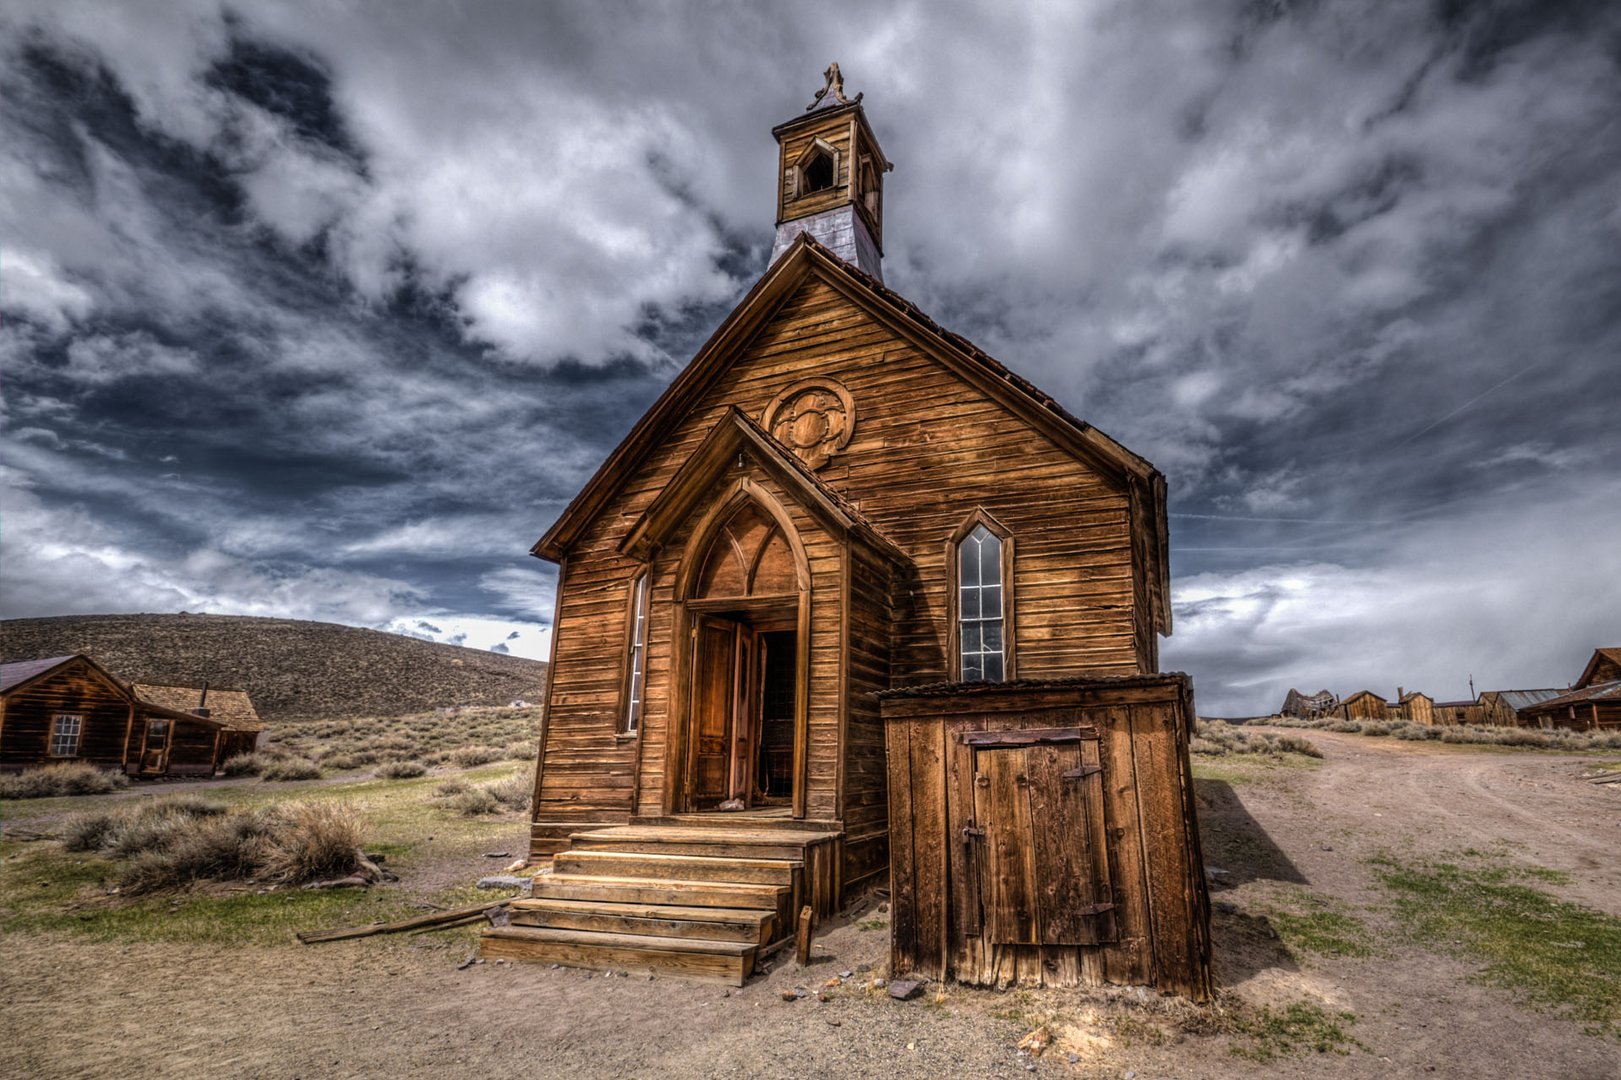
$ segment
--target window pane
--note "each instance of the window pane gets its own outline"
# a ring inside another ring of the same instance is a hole
[[[959,584],[965,587],[979,585],[979,567],[978,545],[974,537],[970,536],[962,542],[959,548]]]
[[[984,679],[979,654],[969,655],[965,654],[962,658],[962,681],[978,681]]]
[[[980,618],[997,618],[1002,617],[1001,588],[997,586],[989,586],[981,589]]]
[[[983,659],[983,678],[989,682],[1003,682],[1003,657],[998,653],[996,654],[986,654]]]
[[[995,535],[990,533],[981,526],[977,532],[982,534],[980,556],[980,584],[985,585],[1001,584],[1001,542]]]
[[[983,646],[985,651],[999,653],[1003,650],[1002,635],[1003,623],[1000,619],[983,622]]]
[[[982,651],[981,623],[975,622],[966,622],[962,624],[961,631],[962,638],[961,649],[962,653],[978,653]]]
[[[980,617],[980,589],[969,587],[960,590],[960,608],[959,617],[963,619],[976,619]]]

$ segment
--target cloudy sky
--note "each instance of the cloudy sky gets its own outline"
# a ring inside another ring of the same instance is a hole
[[[1495,687],[1565,685],[1597,644],[1621,644],[1621,16],[1616,4],[1316,2],[649,4],[9,0],[0,19],[0,369],[4,379],[0,575],[4,615],[196,610],[333,620],[543,656],[554,576],[527,548],[764,268],[773,230],[774,125],[799,113],[837,58],[897,167],[887,183],[888,283],[1157,464],[1170,477],[1176,634],[1164,644],[1164,666],[1191,671],[1204,712],[1268,710],[1287,688],[1421,687],[1443,699]]]

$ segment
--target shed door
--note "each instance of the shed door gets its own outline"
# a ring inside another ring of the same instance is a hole
[[[142,747],[140,771],[144,774],[161,773],[166,770],[169,750],[171,723],[168,719],[148,717],[146,721]]]
[[[975,815],[983,843],[981,895],[984,908],[984,933],[989,944],[1087,945],[1116,939],[1103,817],[1103,792],[1097,740],[1077,738],[1020,746],[976,746],[974,754],[975,780]]]

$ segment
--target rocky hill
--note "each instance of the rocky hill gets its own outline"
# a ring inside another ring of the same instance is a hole
[[[0,656],[9,661],[81,652],[89,654],[121,680],[195,685],[206,678],[215,686],[247,690],[261,715],[268,720],[400,715],[459,705],[505,705],[518,700],[539,702],[548,666],[543,662],[437,643],[372,630],[312,621],[183,613],[161,614],[70,616],[0,621]]]

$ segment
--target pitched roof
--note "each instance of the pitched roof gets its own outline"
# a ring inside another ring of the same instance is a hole
[[[1621,647],[1601,647],[1596,649],[1575,685],[1579,687],[1586,685],[1594,676],[1602,660],[1606,660],[1621,668]]]
[[[172,713],[181,714],[193,719],[200,719],[228,729],[258,731],[264,727],[246,691],[211,688],[207,690],[206,707],[209,711],[209,717],[198,717],[194,712],[202,695],[202,687],[147,684],[135,683],[130,687],[140,703]]]
[[[73,654],[64,656],[0,664],[0,694],[8,694],[72,662],[81,660],[115,687],[127,697],[130,691],[124,684],[89,656],[82,654]]]
[[[784,450],[765,430],[731,406],[629,530],[621,544],[621,550],[636,550],[648,542],[660,542],[692,504],[729,466],[735,454],[746,449],[780,483],[796,492],[805,508],[844,532],[853,534],[892,559],[909,563],[906,555],[841,494],[816,476],[797,456]]]
[[[798,285],[813,276],[832,287],[885,327],[903,337],[1044,434],[1059,447],[1125,485],[1140,487],[1144,493],[1143,510],[1151,516],[1151,532],[1158,537],[1151,580],[1155,620],[1161,632],[1170,633],[1168,542],[1165,517],[1165,479],[1148,461],[1064,409],[1058,402],[959,335],[943,329],[914,304],[837,256],[804,232],[767,271],[626,436],[531,550],[534,555],[558,562],[643,457],[665,437],[724,372]]]
[[[1370,690],[1363,689],[1355,692],[1341,699],[1341,704],[1347,703],[1351,701],[1364,696],[1373,698],[1382,702],[1385,700],[1382,696]]]
[[[76,654],[56,657],[12,662],[0,664],[0,693],[8,692],[13,688],[51,671],[76,658]]]
[[[1482,699],[1489,695],[1494,695],[1509,708],[1518,711],[1539,703],[1562,695],[1566,691],[1551,689],[1513,690],[1489,691],[1482,693]]]
[[[1621,680],[1613,680],[1594,684],[1538,702],[1526,711],[1537,712],[1549,711],[1569,706],[1600,702],[1607,703],[1621,703]]]

